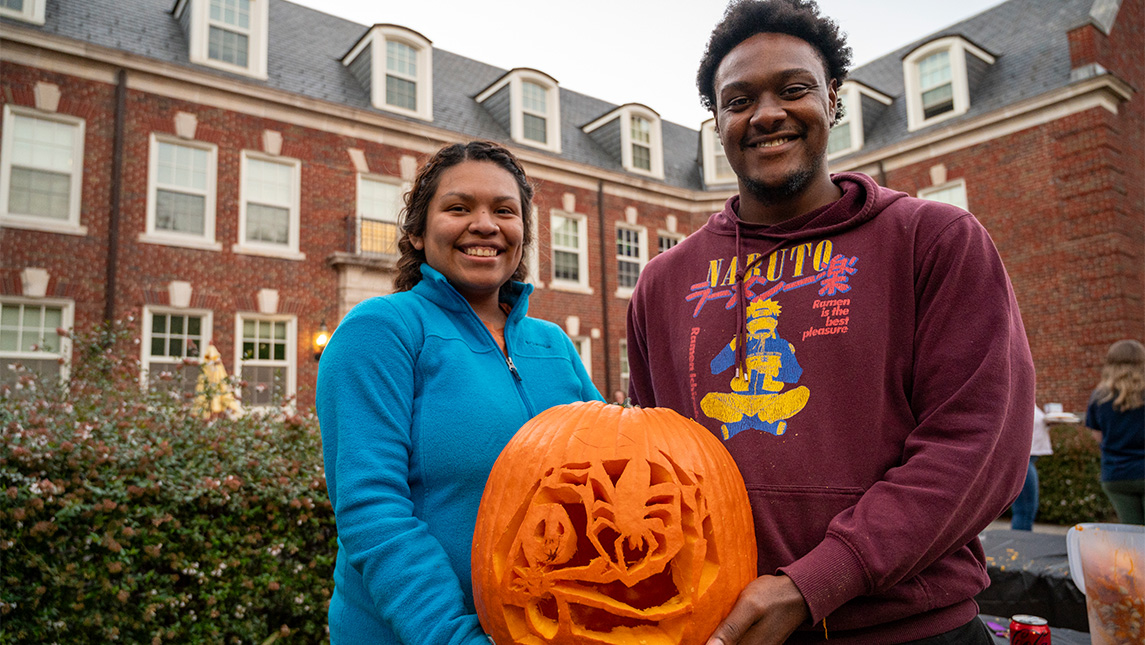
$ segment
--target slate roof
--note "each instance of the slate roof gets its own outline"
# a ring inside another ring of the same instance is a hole
[[[372,111],[368,93],[339,60],[367,31],[368,27],[283,0],[269,0],[268,80],[262,81],[190,63],[187,38],[171,12],[175,0],[47,0],[44,26],[40,27],[6,19],[0,20],[73,39],[296,94]],[[1085,23],[1094,0],[1011,0],[909,44],[853,71],[851,77],[895,99],[866,133],[863,153],[895,144],[928,129],[908,133],[901,58],[923,43],[945,35],[959,34],[998,57],[972,93],[970,112],[933,127],[946,126],[1061,87],[1071,82],[1067,30]],[[434,125],[467,137],[508,141],[511,137],[473,97],[508,71],[435,47],[433,59]],[[622,173],[621,163],[581,131],[580,127],[619,106],[561,87],[560,92],[562,124],[562,158]],[[699,161],[699,131],[664,120],[662,124],[665,184],[690,189],[703,190]],[[432,29],[424,25],[410,26],[432,38]],[[400,120],[420,121],[379,110]]]
[[[204,72],[369,111],[374,111],[415,123],[425,122],[371,107],[368,92],[341,63],[342,56],[369,31],[366,26],[283,0],[269,0],[268,79],[264,81],[190,63],[188,39],[172,13],[174,0],[47,0],[44,26],[2,19],[6,22]],[[433,48],[433,126],[458,133],[465,137],[509,141],[511,137],[473,97],[509,71],[440,49]],[[561,158],[623,173],[622,164],[578,128],[619,106],[561,87],[560,92],[562,127]],[[662,119],[662,137],[664,148],[664,184],[683,188],[702,190],[701,174],[698,164],[698,131]],[[427,35],[432,41],[432,30],[422,25],[407,25]],[[558,155],[537,149],[536,153]]]
[[[896,144],[933,128],[944,127],[1062,87],[1070,83],[1070,64],[1067,31],[1087,22],[1094,0],[1011,0],[901,47],[852,71],[850,77],[892,97],[895,101],[884,110],[876,123],[864,133],[864,148],[855,154],[861,154]],[[960,35],[996,57],[977,87],[971,91],[969,112],[926,128],[908,133],[902,59],[919,46],[938,38],[952,35]],[[848,159],[845,155],[832,163]]]

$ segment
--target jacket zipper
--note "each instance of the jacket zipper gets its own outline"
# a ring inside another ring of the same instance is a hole
[[[507,334],[505,340],[506,346],[506,364],[513,377],[520,397],[526,408],[529,419],[535,416],[535,412],[531,403],[525,392],[523,384],[523,380],[516,368],[510,355]]]

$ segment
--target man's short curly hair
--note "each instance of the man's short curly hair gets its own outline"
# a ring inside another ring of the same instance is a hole
[[[728,53],[742,42],[759,33],[780,33],[797,37],[811,44],[818,52],[824,64],[828,79],[834,80],[839,87],[847,77],[852,57],[852,50],[846,43],[846,38],[834,21],[820,14],[817,4],[812,0],[732,0],[726,9],[723,18],[713,31],[699,66],[697,82],[701,103],[706,110],[713,111],[716,104],[714,81],[717,69]],[[841,109],[837,107],[836,120],[842,116]]]

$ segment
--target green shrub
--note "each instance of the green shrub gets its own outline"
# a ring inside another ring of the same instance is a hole
[[[1050,431],[1054,453],[1040,458],[1037,463],[1039,482],[1039,506],[1036,521],[1067,526],[1083,522],[1103,522],[1116,521],[1115,513],[1100,485],[1100,446],[1088,429],[1079,424],[1051,426]]]
[[[75,340],[75,365],[67,388],[41,381],[24,371],[15,385],[0,386],[0,643],[304,643],[326,642],[326,611],[333,585],[331,577],[336,549],[333,512],[326,494],[317,421],[311,413],[293,413],[286,404],[270,414],[204,419],[191,396],[172,388],[140,388],[136,362],[121,357],[138,353],[122,326]]]

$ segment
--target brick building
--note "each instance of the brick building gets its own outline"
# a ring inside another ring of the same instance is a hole
[[[278,387],[311,404],[317,367],[312,341],[323,325],[332,329],[351,306],[392,286],[396,207],[420,160],[446,142],[477,138],[500,140],[518,153],[538,186],[535,211],[537,238],[528,262],[537,291],[530,314],[559,323],[574,340],[602,393],[625,387],[624,322],[628,296],[644,261],[701,226],[736,188],[709,121],[694,129],[661,119],[652,105],[607,103],[564,87],[541,69],[500,69],[432,46],[432,26],[361,25],[281,0],[1,0],[0,5],[0,308],[0,359],[53,373],[71,350],[54,328],[88,329],[105,319],[130,319],[138,335],[143,380],[167,371],[192,376],[205,343],[216,345],[228,370],[247,380],[246,405],[264,404]],[[966,205],[989,228],[1013,277],[1039,371],[1039,402],[1062,401],[1072,411],[1082,408],[1107,344],[1121,337],[1141,337],[1145,324],[1145,248],[1142,0],[1012,0],[857,69],[842,91],[849,115],[831,135],[831,168],[864,171],[892,189]]]

